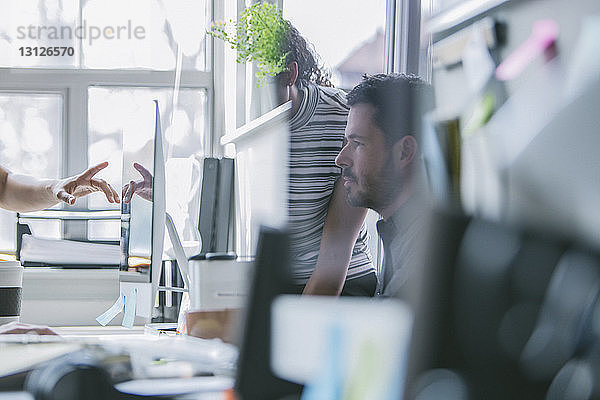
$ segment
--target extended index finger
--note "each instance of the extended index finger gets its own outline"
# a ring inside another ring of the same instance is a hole
[[[88,169],[83,173],[82,173],[81,177],[86,179],[90,179],[100,171],[108,166],[108,162],[106,161],[91,167]]]
[[[136,162],[133,165],[136,170],[140,173],[145,181],[151,181],[152,179],[152,174],[144,167],[140,164]]]

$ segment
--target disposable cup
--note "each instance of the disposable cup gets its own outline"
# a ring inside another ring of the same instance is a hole
[[[0,325],[15,321],[19,321],[21,311],[22,293],[23,268],[19,261],[0,261]]]

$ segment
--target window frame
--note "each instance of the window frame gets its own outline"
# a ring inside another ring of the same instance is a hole
[[[61,94],[63,99],[62,124],[59,149],[61,164],[59,174],[64,177],[79,173],[88,167],[88,88],[93,87],[132,87],[173,89],[176,81],[176,70],[120,69],[44,68],[0,67],[0,92],[25,94],[44,93]],[[222,131],[224,108],[224,96],[214,89],[223,80],[215,78],[214,71],[223,71],[222,47],[213,45],[214,39],[207,35],[206,49],[207,71],[181,70],[179,89],[205,89],[207,97],[207,120],[206,156],[222,155],[219,142],[220,135],[214,133]],[[64,221],[62,236],[67,239],[88,240],[87,221]],[[223,5],[214,0],[207,0],[207,24],[223,15]],[[88,200],[82,197],[70,210],[88,210]]]
[[[390,73],[394,72],[399,73],[419,74],[421,72],[420,68],[421,50],[420,45],[421,23],[421,0],[387,0],[386,5],[385,41],[384,50],[386,72]]]

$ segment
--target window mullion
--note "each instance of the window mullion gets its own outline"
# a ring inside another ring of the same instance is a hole
[[[66,175],[70,176],[80,172],[86,169],[88,165],[88,139],[87,131],[88,109],[88,83],[80,81],[69,86],[65,103],[66,117],[63,134],[65,138],[64,158]],[[63,222],[63,237],[67,239],[83,240],[87,240],[87,221],[83,220],[67,220]],[[73,208],[85,210],[88,206],[87,201],[87,197],[82,197],[76,202]]]

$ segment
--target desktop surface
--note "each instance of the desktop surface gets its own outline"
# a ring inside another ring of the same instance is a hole
[[[132,328],[90,326],[86,327],[62,327],[52,328],[61,336],[6,335],[0,338],[0,358],[4,360],[15,360],[12,372],[5,362],[0,377],[0,399],[33,399],[30,394],[19,389],[32,387],[30,383],[24,383],[26,375],[29,381],[51,368],[65,376],[81,365],[96,367],[102,370],[104,375],[111,377],[106,389],[112,391],[113,382],[118,391],[140,395],[167,395],[171,398],[202,399],[224,398],[222,393],[234,387],[231,374],[216,373],[227,370],[226,366],[231,365],[238,352],[231,345],[200,339],[152,334],[143,325]],[[73,385],[79,385],[80,381],[73,378]]]

